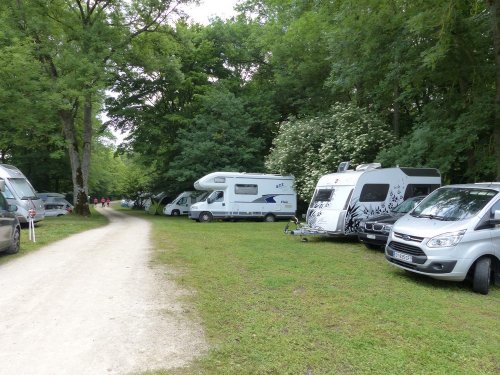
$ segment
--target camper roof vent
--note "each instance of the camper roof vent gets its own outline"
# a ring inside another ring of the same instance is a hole
[[[361,164],[356,167],[356,171],[364,171],[374,169],[381,168],[381,163],[369,163],[365,164]]]

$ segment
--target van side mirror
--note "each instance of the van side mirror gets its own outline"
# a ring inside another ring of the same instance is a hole
[[[214,202],[213,198],[209,197],[207,200],[208,205],[209,204],[212,204]]]
[[[0,180],[0,192],[4,192],[5,190],[5,182],[2,178],[2,180]]]

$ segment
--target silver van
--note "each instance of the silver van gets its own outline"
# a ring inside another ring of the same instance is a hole
[[[472,285],[475,292],[487,294],[492,278],[496,285],[500,285],[500,182],[444,186],[438,189],[424,199],[417,207],[401,218],[394,224],[385,249],[386,259],[392,264],[405,270],[444,280],[461,281],[468,277],[472,278]]]
[[[14,166],[6,164],[0,164],[0,180],[4,181],[5,185],[5,190],[3,193],[9,204],[17,206],[17,210],[16,215],[20,223],[23,224],[28,222],[28,213],[30,209],[34,209],[36,213],[33,221],[37,222],[44,219],[45,215],[45,211],[43,201],[36,194],[34,189],[28,180],[20,170]]]

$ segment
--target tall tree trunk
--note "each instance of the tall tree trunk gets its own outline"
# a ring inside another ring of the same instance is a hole
[[[87,168],[87,177],[85,174],[84,163],[80,159],[79,148],[76,131],[73,112],[69,110],[60,111],[60,116],[67,145],[71,165],[73,186],[75,210],[75,214],[86,216],[90,215],[90,211],[88,201],[88,188],[86,182],[88,179],[88,165]]]
[[[398,139],[400,136],[400,114],[401,112],[399,99],[400,93],[399,87],[397,84],[394,91],[393,118],[393,128],[394,134]]]
[[[494,103],[495,107],[494,114],[494,120],[493,137],[496,167],[496,181],[500,181],[500,0],[488,0],[489,3],[492,20],[493,42],[495,55],[496,89],[495,99]]]

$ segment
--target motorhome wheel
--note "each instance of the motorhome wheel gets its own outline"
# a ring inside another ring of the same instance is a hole
[[[199,217],[199,222],[208,222],[212,221],[212,217],[211,213],[207,212],[202,212]]]
[[[180,211],[178,210],[173,210],[171,214],[171,216],[178,216],[180,215]]]
[[[272,214],[268,214],[264,217],[264,221],[267,222],[275,222],[276,220],[275,216]]]
[[[16,228],[13,234],[12,238],[12,242],[6,253],[10,254],[14,254],[18,252],[20,248],[20,229],[18,228]]]
[[[476,262],[473,279],[473,291],[484,295],[488,294],[490,282],[491,274],[491,260],[488,256],[480,259]]]

